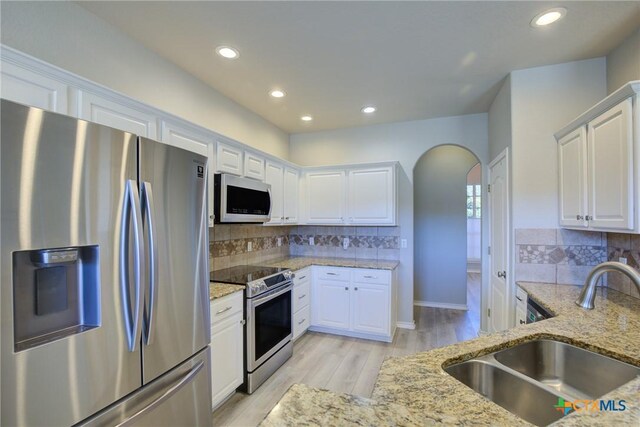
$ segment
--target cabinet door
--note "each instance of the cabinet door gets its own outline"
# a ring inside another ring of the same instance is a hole
[[[271,216],[268,224],[282,224],[284,220],[283,209],[283,181],[284,167],[280,164],[269,161],[267,160],[265,170],[265,182],[271,185]]]
[[[312,325],[348,330],[350,325],[349,319],[350,305],[350,294],[348,282],[334,281],[330,281],[319,279],[313,284],[314,288],[312,308]]]
[[[244,155],[245,159],[244,170],[244,175],[249,178],[255,179],[260,181],[264,181],[265,177],[265,159],[249,151],[245,151]]]
[[[587,138],[586,127],[583,126],[562,138],[558,142],[559,172],[559,226],[586,228],[587,224],[585,218],[587,214]]]
[[[352,224],[395,224],[395,194],[394,175],[392,167],[383,167],[381,168],[356,169],[348,171],[348,222]]]
[[[385,285],[365,283],[353,283],[352,288],[351,310],[352,314],[352,330],[359,332],[381,334],[386,335],[390,334],[389,327],[390,301],[390,285]]]
[[[515,313],[515,326],[518,326],[526,324],[527,316],[526,309],[526,305],[520,304],[516,304]]]
[[[17,66],[9,62],[2,62],[2,69],[0,74],[2,82],[0,86],[0,93],[2,98],[22,104],[39,108],[46,110],[63,114],[68,114],[68,108],[67,85],[61,82],[26,69]]]
[[[345,171],[329,171],[327,172],[310,172],[306,174],[306,211],[308,223],[327,224],[339,224],[344,223],[345,209]]]
[[[243,150],[220,142],[217,143],[216,168],[217,172],[229,173],[235,175],[242,176],[243,172]]]
[[[78,117],[85,120],[104,125],[152,139],[157,139],[157,124],[156,117],[153,115],[102,97],[94,93],[79,91]]]
[[[212,407],[216,406],[227,396],[243,383],[243,360],[244,354],[243,337],[242,314],[239,313],[227,319],[212,327],[211,345],[212,351],[211,365],[212,401]]]
[[[284,198],[283,202],[284,216],[284,222],[288,224],[294,224],[298,222],[299,188],[299,173],[297,170],[289,168],[285,168],[284,175]]]
[[[161,141],[167,144],[206,156],[209,156],[208,148],[211,142],[209,137],[170,121],[164,120],[161,128],[162,132],[161,137]]]
[[[629,230],[634,228],[633,217],[633,151],[632,106],[630,98],[588,123],[588,148],[589,168],[588,172],[589,214],[589,227],[622,230]]]

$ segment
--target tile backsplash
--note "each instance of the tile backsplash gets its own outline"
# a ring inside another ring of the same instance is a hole
[[[516,281],[527,281],[582,285],[591,269],[596,265],[607,260],[618,261],[620,257],[627,258],[627,263],[638,270],[640,263],[640,236],[636,235],[560,229],[515,229],[516,256],[515,275]],[[618,273],[608,273],[603,281],[607,286],[629,295],[640,298],[639,294],[629,279]]]
[[[400,237],[400,227],[362,227],[340,226],[298,226],[291,229],[289,237],[290,253],[294,255],[331,257],[361,259],[395,260],[399,259]],[[346,249],[344,245],[345,239],[348,239]],[[313,238],[313,245],[310,244]]]

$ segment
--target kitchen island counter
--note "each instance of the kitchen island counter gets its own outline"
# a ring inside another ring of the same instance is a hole
[[[540,322],[520,326],[449,346],[398,358],[387,358],[381,368],[372,396],[373,404],[389,405],[385,425],[393,424],[394,413],[399,417],[394,421],[399,426],[407,411],[424,425],[437,420],[446,424],[490,425],[528,425],[527,422],[478,394],[445,372],[442,367],[467,360],[538,338],[556,339],[595,351],[640,366],[640,300],[606,288],[599,288],[595,310],[585,311],[574,304],[581,287],[574,286],[523,282],[518,284],[534,299],[557,316]],[[626,411],[574,412],[558,420],[554,425],[640,425],[640,377],[605,395],[603,399],[626,400]],[[264,425],[294,424],[296,420],[287,417],[294,412],[286,410],[289,405],[298,405],[307,413],[304,417],[320,416],[328,411],[333,411],[331,416],[340,417],[340,405],[344,405],[344,396],[331,393],[323,397],[324,405],[315,405],[313,399],[307,400],[304,394],[288,391],[276,408],[265,418]],[[347,418],[341,420],[348,425],[358,407],[352,407]],[[336,407],[326,406],[326,400],[335,395]],[[402,406],[403,410],[395,413],[396,405]],[[550,406],[549,411],[557,410]]]
[[[387,270],[393,270],[399,265],[399,261],[393,260],[360,259],[348,258],[312,257],[300,256],[293,256],[261,263],[267,266],[290,268],[293,272],[313,265],[320,266],[342,267]]]

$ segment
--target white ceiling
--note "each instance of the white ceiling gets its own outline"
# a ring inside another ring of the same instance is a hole
[[[79,2],[84,7],[232,99],[290,133],[304,132],[381,123],[486,112],[503,78],[512,70],[603,56],[640,26],[640,2],[570,2],[523,1],[505,2],[326,2],[314,1],[292,2],[93,2]],[[529,24],[533,16],[546,9],[563,5],[569,11],[563,20],[544,29],[534,29]],[[214,54],[215,46],[229,45],[239,49],[240,57],[231,62]],[[272,99],[268,93],[273,88],[282,88],[288,95],[282,99]],[[366,104],[376,105],[379,111],[369,116],[362,115],[360,108]],[[315,119],[309,123],[299,121],[302,114],[311,114]]]

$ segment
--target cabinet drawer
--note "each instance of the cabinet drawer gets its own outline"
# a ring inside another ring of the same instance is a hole
[[[354,270],[354,282],[362,283],[385,284],[390,284],[391,274],[390,270],[384,270],[365,269],[361,270]]]
[[[299,270],[294,272],[295,276],[293,280],[294,286],[294,287],[299,285],[304,282],[309,282],[311,278],[311,272],[310,268],[305,268],[301,270]]]
[[[293,311],[294,313],[301,309],[309,304],[310,288],[310,282],[306,281],[294,287],[293,292]]]
[[[213,300],[210,305],[211,325],[213,325],[225,319],[238,312],[242,312],[243,308],[243,291],[239,291],[218,299]]]
[[[321,267],[316,270],[316,278],[323,280],[332,280],[350,282],[350,270],[346,268],[337,268],[325,267]]]
[[[293,335],[293,339],[294,339],[301,335],[305,331],[309,328],[310,322],[310,307],[307,305],[306,307],[302,308],[294,314]]]

